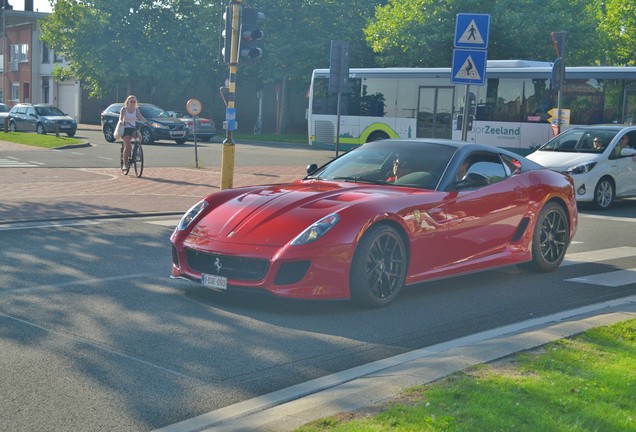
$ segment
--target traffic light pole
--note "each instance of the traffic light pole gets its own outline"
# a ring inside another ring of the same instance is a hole
[[[233,0],[229,3],[232,8],[232,26],[228,89],[227,102],[226,119],[227,123],[226,138],[223,142],[221,168],[221,179],[220,190],[229,189],[233,187],[233,176],[235,157],[235,144],[233,140],[233,131],[236,123],[234,119],[229,118],[235,111],[236,80],[239,50],[241,0]]]

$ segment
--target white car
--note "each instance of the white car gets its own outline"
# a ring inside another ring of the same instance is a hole
[[[636,126],[604,125],[571,127],[548,142],[526,157],[547,168],[570,175],[575,183],[577,202],[590,202],[598,209],[603,210],[609,208],[617,198],[636,197]]]

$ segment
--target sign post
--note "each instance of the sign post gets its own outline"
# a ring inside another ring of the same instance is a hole
[[[470,84],[484,85],[486,81],[487,49],[489,40],[489,32],[490,14],[472,14],[458,13],[456,20],[456,26],[454,42],[453,61],[451,76],[451,83],[458,84],[466,84],[462,121],[462,141],[466,141],[470,115],[469,108]]]
[[[186,109],[189,114],[193,116],[193,134],[194,138],[195,160],[195,165],[197,169],[199,168],[198,157],[197,141],[196,128],[196,121],[197,115],[201,113],[202,106],[201,102],[197,99],[189,99],[186,104]]]

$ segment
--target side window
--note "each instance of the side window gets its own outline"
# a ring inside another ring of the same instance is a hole
[[[459,189],[472,189],[496,183],[508,177],[511,173],[510,167],[506,166],[497,154],[485,153],[476,152],[469,155],[464,159],[457,172],[456,177],[456,187]]]

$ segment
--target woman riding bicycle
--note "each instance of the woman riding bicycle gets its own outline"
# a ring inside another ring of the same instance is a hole
[[[124,132],[122,138],[124,145],[123,164],[127,165],[131,149],[131,140],[134,134],[138,133],[136,127],[136,122],[138,118],[142,123],[147,123],[147,121],[142,115],[137,104],[137,98],[133,95],[129,95],[126,99],[124,106],[120,113],[120,120],[124,125]]]

